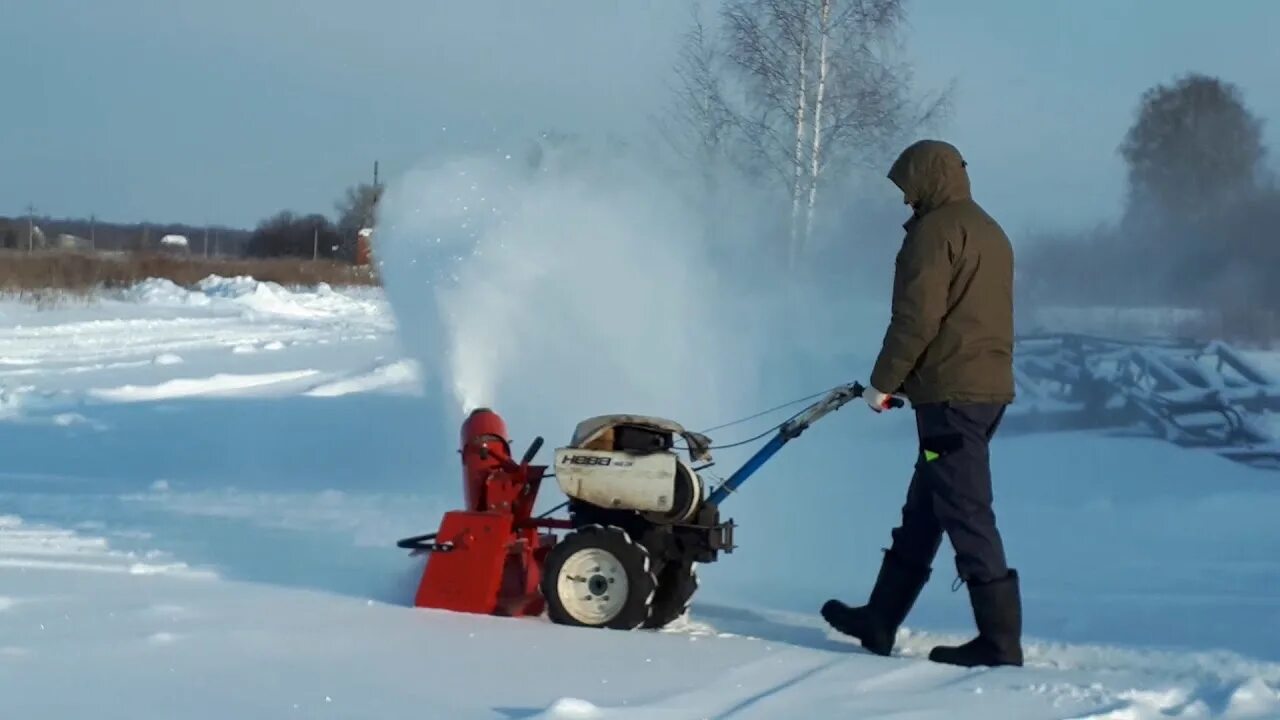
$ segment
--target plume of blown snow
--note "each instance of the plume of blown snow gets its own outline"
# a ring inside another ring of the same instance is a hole
[[[634,158],[595,158],[537,166],[501,155],[459,159],[415,170],[389,185],[379,210],[378,251],[384,286],[406,351],[421,367],[425,382],[435,388],[454,420],[477,407],[491,407],[503,415],[516,439],[542,434],[553,445],[568,437],[577,421],[603,413],[639,413],[672,418],[693,429],[744,409],[756,385],[759,364],[749,349],[747,295],[735,292],[717,276],[707,248],[677,194]]]

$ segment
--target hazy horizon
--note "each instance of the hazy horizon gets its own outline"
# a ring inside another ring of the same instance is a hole
[[[229,0],[216,6],[125,0],[90,7],[68,0],[16,3],[0,31],[0,63],[11,98],[25,98],[0,120],[0,156],[12,171],[0,174],[0,214],[19,215],[32,202],[40,215],[249,227],[280,210],[329,213],[346,186],[369,179],[376,159],[386,180],[445,153],[516,148],[543,129],[626,135],[644,131],[666,100],[680,33],[687,27],[687,4],[644,1],[518,3],[500,8],[387,0],[358,6],[322,1],[301,17],[283,0]],[[1250,109],[1264,119],[1267,144],[1279,145],[1280,92],[1268,78],[1280,63],[1280,47],[1266,40],[1280,27],[1280,4],[1236,2],[1228,12],[1188,2],[1165,2],[1158,16],[1135,0],[1099,6],[1034,4],[991,0],[962,7],[911,2],[904,40],[922,91],[957,82],[953,115],[937,134],[957,144],[969,156],[976,195],[1013,230],[1090,225],[1114,215],[1122,199],[1125,175],[1116,150],[1144,89],[1191,71],[1217,75],[1239,86]],[[476,27],[491,42],[478,48]]]

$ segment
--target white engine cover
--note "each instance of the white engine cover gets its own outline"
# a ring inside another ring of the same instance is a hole
[[[555,451],[555,475],[561,490],[570,497],[605,508],[663,513],[671,511],[675,500],[676,470],[679,459],[674,453],[666,452],[639,455],[622,452],[568,448],[560,448]]]

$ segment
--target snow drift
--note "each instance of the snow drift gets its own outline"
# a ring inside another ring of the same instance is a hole
[[[152,277],[124,291],[120,296],[127,301],[163,306],[204,307],[300,318],[330,318],[355,315],[371,315],[378,312],[377,304],[372,300],[359,297],[356,290],[336,291],[326,283],[321,283],[313,288],[287,288],[276,283],[260,281],[246,276],[228,278],[212,275],[202,280],[190,291],[166,279]]]

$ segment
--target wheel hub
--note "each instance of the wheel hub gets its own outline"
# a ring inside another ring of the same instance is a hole
[[[600,548],[585,548],[571,555],[563,564],[557,584],[557,588],[561,601],[567,612],[580,622],[593,625],[606,623],[614,618],[626,604],[629,590],[625,568],[617,557],[607,550]]]
[[[600,596],[609,590],[609,580],[602,575],[597,574],[591,577],[588,581],[588,589],[593,595]]]

